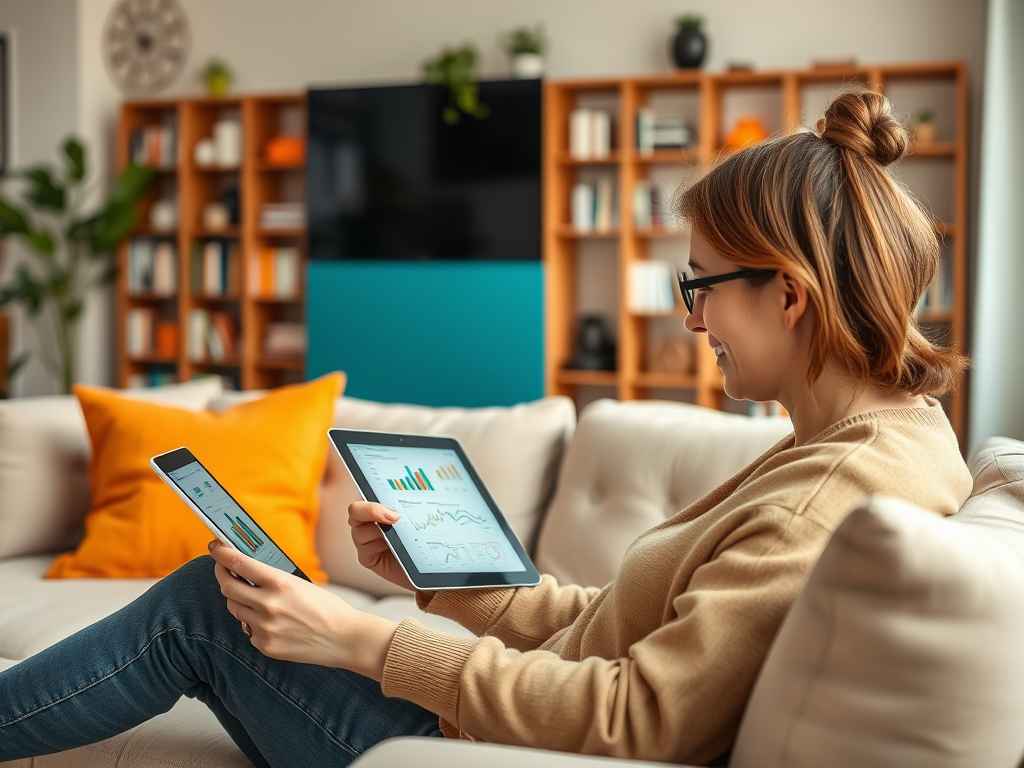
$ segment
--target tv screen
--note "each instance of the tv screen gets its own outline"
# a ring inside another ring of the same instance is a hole
[[[309,257],[321,260],[539,260],[541,256],[541,84],[539,80],[480,81],[478,99],[488,112],[482,119],[461,113],[457,122],[449,125],[441,116],[451,97],[446,86],[421,84],[377,87],[313,89],[308,92],[308,156],[306,165]]]

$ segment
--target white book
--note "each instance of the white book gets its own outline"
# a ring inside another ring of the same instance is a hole
[[[635,226],[639,229],[650,229],[652,226],[652,184],[650,180],[643,179],[636,182],[634,186],[633,203],[633,213]]]
[[[154,252],[153,283],[153,292],[162,295],[170,295],[176,291],[177,283],[175,250],[173,244],[166,240],[158,244]]]
[[[211,241],[204,246],[203,273],[203,293],[213,296],[222,294],[223,279],[222,270],[222,245],[216,241]]]
[[[614,204],[614,178],[609,175],[603,175],[598,180],[596,188],[594,227],[597,231],[607,231],[613,228],[614,224],[613,218]]]
[[[283,247],[277,249],[275,253],[274,273],[274,281],[277,297],[286,298],[296,295],[298,288],[298,256],[297,249],[293,247]]]
[[[581,160],[590,160],[593,156],[593,118],[594,112],[589,109],[581,108],[573,110],[570,114],[569,147],[570,156],[574,159]]]
[[[202,309],[194,309],[190,311],[189,322],[189,354],[191,359],[199,361],[206,358],[208,330],[210,326],[209,313]]]
[[[647,155],[653,153],[654,143],[654,135],[655,115],[653,110],[649,108],[642,108],[637,110],[637,148],[640,154]]]
[[[584,183],[578,183],[573,187],[571,205],[572,225],[577,231],[584,232],[592,231],[594,227],[594,212],[595,206],[594,189],[591,185]]]
[[[597,110],[592,113],[592,157],[600,159],[605,158],[609,156],[611,152],[611,114],[605,111]]]
[[[215,326],[211,323],[206,331],[208,348],[211,360],[222,361],[226,358],[226,350],[222,339]]]

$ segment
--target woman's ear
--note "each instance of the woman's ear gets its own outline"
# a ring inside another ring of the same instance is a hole
[[[805,286],[793,276],[785,272],[779,272],[776,279],[781,282],[782,294],[782,309],[784,326],[788,329],[794,328],[807,311],[809,301],[808,292]]]

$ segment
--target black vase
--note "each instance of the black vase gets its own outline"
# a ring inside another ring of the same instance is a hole
[[[692,68],[700,68],[707,52],[707,39],[699,27],[687,26],[679,28],[677,33],[673,39],[671,49],[672,57],[677,67],[685,69]]]

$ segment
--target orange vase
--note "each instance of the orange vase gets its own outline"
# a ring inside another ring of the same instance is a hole
[[[739,119],[733,129],[728,135],[726,139],[727,146],[732,149],[740,149],[763,140],[768,136],[768,132],[759,118],[755,117],[744,117]]]

